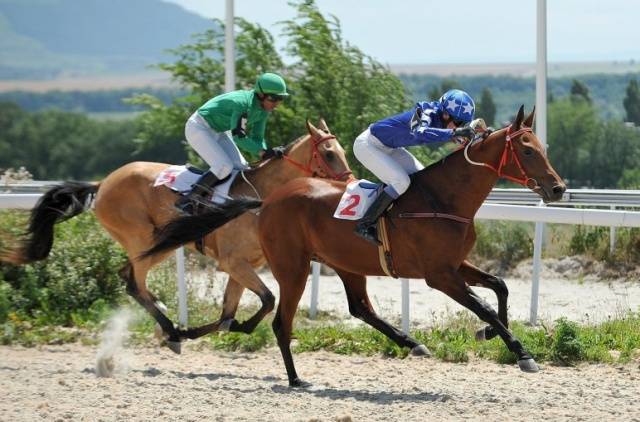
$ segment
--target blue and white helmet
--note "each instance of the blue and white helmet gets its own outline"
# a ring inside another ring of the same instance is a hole
[[[468,123],[473,120],[475,111],[475,105],[471,96],[464,91],[456,89],[452,89],[442,95],[439,101],[443,111],[445,111],[452,117],[454,121],[461,121]]]

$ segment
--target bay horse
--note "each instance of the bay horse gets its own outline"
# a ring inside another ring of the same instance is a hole
[[[177,194],[163,186],[153,187],[156,177],[168,164],[135,161],[114,171],[98,184],[67,182],[54,187],[44,194],[32,211],[26,239],[19,249],[0,254],[0,260],[16,264],[23,264],[46,258],[53,244],[53,225],[84,212],[89,197],[95,194],[95,214],[101,224],[126,251],[129,260],[119,273],[126,282],[127,292],[149,312],[159,324],[167,338],[167,345],[173,352],[180,353],[180,341],[185,338],[196,338],[219,329],[244,332],[251,332],[264,316],[274,308],[275,298],[254,270],[266,263],[257,236],[257,216],[252,213],[244,214],[209,235],[204,236],[202,253],[218,260],[218,267],[229,275],[224,297],[221,317],[214,323],[186,330],[179,330],[160,308],[157,298],[147,289],[146,278],[149,270],[167,257],[169,253],[160,254],[148,259],[138,260],[140,254],[152,246],[154,232],[178,215],[173,206]],[[307,121],[308,134],[289,144],[282,159],[274,158],[266,160],[254,168],[244,172],[245,181],[239,174],[230,190],[230,196],[247,196],[260,198],[268,195],[275,189],[291,179],[302,176],[324,177],[341,180],[351,176],[344,150],[322,119],[318,129]],[[234,319],[240,297],[246,287],[260,297],[261,307],[254,316],[241,323]],[[223,205],[214,208],[228,216],[238,216],[232,202],[230,207]]]
[[[489,325],[475,333],[478,340],[500,336],[509,350],[516,355],[520,369],[527,372],[537,372],[539,368],[533,358],[508,329],[507,308],[508,288],[503,280],[479,269],[466,259],[476,240],[473,218],[498,179],[503,177],[524,185],[540,195],[545,203],[559,200],[567,187],[548,161],[544,147],[532,131],[535,109],[525,119],[523,105],[511,125],[468,143],[448,156],[413,175],[411,186],[386,213],[388,232],[396,274],[403,278],[423,278],[430,287],[441,291],[474,313]],[[238,201],[237,205],[247,210],[261,206],[258,224],[260,242],[271,269],[280,286],[280,301],[272,324],[291,386],[307,386],[296,373],[290,348],[293,318],[309,273],[309,260],[318,260],[333,268],[342,280],[346,291],[350,313],[383,333],[400,346],[409,347],[416,354],[428,354],[427,349],[377,316],[367,295],[366,275],[385,275],[378,253],[378,248],[354,234],[355,221],[334,219],[333,214],[345,189],[345,183],[307,178],[302,178],[287,183],[262,202]],[[197,230],[184,230],[190,223],[187,217],[172,223],[159,232],[157,244],[145,254],[151,256],[201,235]],[[494,291],[498,299],[498,313],[472,290],[470,286],[485,287]],[[218,225],[228,217],[214,211],[201,217],[199,229],[203,232]]]

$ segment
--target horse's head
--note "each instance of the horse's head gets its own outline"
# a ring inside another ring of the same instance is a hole
[[[545,203],[560,200],[566,189],[566,185],[551,165],[548,159],[545,147],[537,137],[532,129],[535,113],[535,109],[524,119],[524,106],[521,106],[515,120],[507,130],[507,143],[511,145],[513,158],[505,167],[505,173],[520,179],[524,185],[540,195]]]
[[[508,127],[494,133],[491,137],[503,137],[505,144],[497,167],[484,163],[476,163],[493,169],[499,176],[523,185],[539,194],[545,203],[560,200],[566,189],[565,184],[548,161],[545,148],[533,131],[532,127],[535,114],[535,108],[525,119],[524,114],[524,106],[521,106],[514,122]]]
[[[327,126],[325,121],[321,118],[319,128],[314,127],[308,120],[306,123],[309,134],[303,137],[300,141],[294,143],[289,149],[284,158],[304,171],[310,176],[326,178],[338,180],[347,180],[352,174],[347,161],[345,151]]]

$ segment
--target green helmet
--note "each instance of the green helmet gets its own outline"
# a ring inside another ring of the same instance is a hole
[[[273,73],[264,73],[258,77],[254,90],[259,93],[266,94],[273,94],[281,96],[288,96],[286,88],[286,84],[283,78],[277,74]]]

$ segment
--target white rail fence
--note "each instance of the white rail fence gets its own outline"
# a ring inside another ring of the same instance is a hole
[[[555,203],[551,206],[544,206],[536,194],[526,189],[500,189],[496,188],[491,193],[476,215],[476,219],[485,219],[535,222],[534,253],[530,315],[530,322],[535,325],[537,318],[539,281],[543,229],[545,223],[580,225],[607,226],[611,228],[611,248],[615,246],[615,227],[640,227],[640,190],[568,190],[561,201]],[[0,185],[0,208],[28,209],[33,207],[46,186],[56,182],[31,182],[8,185]],[[187,313],[184,252],[181,248],[176,251],[179,321],[184,327],[187,323]],[[313,262],[312,267],[312,275],[310,305],[310,316],[314,318],[317,312],[320,269],[320,264]],[[409,300],[409,279],[401,279],[402,287],[402,330],[409,332],[410,317]],[[608,209],[584,208],[568,208],[577,206],[584,207],[605,207]]]

